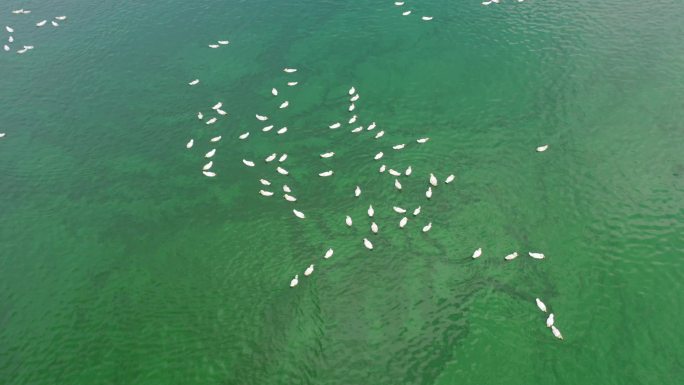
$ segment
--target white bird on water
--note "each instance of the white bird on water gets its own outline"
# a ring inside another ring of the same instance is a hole
[[[433,17],[431,16],[423,16],[422,19],[424,21],[429,21],[433,19]]]
[[[360,196],[362,192],[360,187],[358,186],[356,186],[354,193],[355,197],[359,197]]]
[[[544,146],[540,146],[536,148],[536,151],[539,152],[543,152],[547,150],[549,146],[550,145],[542,145]]]
[[[329,126],[330,129],[335,129],[340,127],[342,125],[338,122],[336,122]]]
[[[350,102],[354,102],[358,100],[360,96],[359,94],[356,94],[350,98]]]
[[[279,166],[276,170],[279,174],[283,175],[287,175],[290,173],[287,170]]]
[[[216,173],[209,171],[203,171],[203,174],[208,177],[215,177],[216,175]]]
[[[345,222],[347,226],[351,227],[353,223],[351,217],[347,215],[345,219]]]
[[[227,112],[221,109],[217,109],[216,112],[220,115],[224,116],[227,115]]]
[[[222,136],[217,136],[212,138],[211,137],[210,142],[217,142],[221,140]]]
[[[54,27],[58,27],[59,25],[57,22],[53,21],[51,21],[52,26]]]
[[[56,20],[60,20],[61,21],[66,20],[67,16],[59,16],[55,17]]]
[[[408,221],[408,218],[407,217],[403,217],[400,221],[399,223],[399,227],[402,228],[404,228]]]
[[[367,210],[368,214],[369,217],[373,217],[374,215],[374,210],[372,206],[373,205],[369,205],[368,212]]]
[[[379,168],[379,172],[381,173],[385,172],[386,168],[386,165],[384,164]]]
[[[239,137],[240,140],[244,140],[248,138],[250,134],[250,132],[246,132],[242,134]]]
[[[530,252],[528,252],[529,256],[535,259],[544,259],[545,257],[546,256],[542,253]]]
[[[206,121],[206,124],[209,125],[214,124],[217,120],[217,118],[215,117],[212,118]]]
[[[430,231],[430,230],[432,226],[432,222],[430,222],[425,226],[424,226],[422,230],[423,232],[427,232]]]
[[[268,132],[272,130],[274,126],[272,125],[268,125],[270,126],[266,126],[262,128],[262,132]]]
[[[396,213],[402,214],[406,213],[406,210],[400,207],[394,206],[393,209]]]
[[[204,165],[203,168],[204,171],[209,170],[213,165],[213,161],[210,161]]]
[[[277,154],[276,153],[272,153],[272,154],[268,156],[265,158],[265,162],[270,162],[274,160],[277,156]]]
[[[432,173],[430,173],[429,182],[432,186],[436,187],[438,185],[438,181],[434,174]]]
[[[192,139],[186,144],[186,148],[189,149],[193,147],[194,143],[194,139]]]
[[[202,118],[204,117],[202,112],[198,112],[197,114],[197,118],[200,120],[204,119]]]
[[[395,150],[400,150],[404,148],[405,146],[405,144],[401,144],[397,145],[394,145],[392,148]]]
[[[392,175],[393,176],[397,176],[395,177],[401,176],[401,173],[393,169],[389,169],[388,173]]]
[[[282,187],[283,191],[287,193],[291,193],[291,188],[287,185],[283,185]]]
[[[396,1],[398,2],[393,3],[397,6],[401,6],[404,5],[405,2],[401,1],[401,2]]]
[[[264,190],[260,190],[259,193],[263,196],[265,196],[269,197],[273,195],[273,192],[268,191]]]
[[[333,250],[332,248],[331,248],[327,250],[324,256],[324,259],[328,259],[333,256],[334,251]]]
[[[448,184],[455,180],[455,175],[452,174],[450,175],[446,178],[445,183]]]
[[[284,194],[284,199],[290,202],[294,202],[297,201],[296,197],[292,196],[288,194]]]
[[[547,308],[545,304],[538,298],[535,298],[535,301],[537,306],[541,311],[546,312],[547,312]]]
[[[363,130],[363,126],[360,126],[355,128],[350,132],[354,133],[358,133],[362,131]]]
[[[4,45],[3,48],[5,52],[10,51],[10,47],[8,45]]]
[[[314,264],[312,264],[305,270],[304,275],[306,276],[310,276],[314,271]]]
[[[548,317],[547,316],[546,325],[548,327],[552,327],[554,324],[555,320],[554,313],[550,313]]]
[[[242,161],[246,166],[250,167],[254,167],[255,165],[256,164],[252,161],[248,161],[250,160],[243,159]]]
[[[407,176],[410,176],[412,172],[412,167],[410,166],[409,165],[405,171],[405,175]]]
[[[217,102],[213,107],[212,105],[212,109],[215,110],[219,110],[223,105],[223,103],[221,102]]]
[[[219,47],[219,45],[217,44],[209,44],[208,47],[214,49],[220,48]]]
[[[379,230],[378,225],[374,222],[372,222],[371,225],[371,231],[375,234],[377,234]]]
[[[398,179],[395,179],[394,184],[394,185],[396,189],[401,190],[402,188],[402,186]]]
[[[273,96],[277,96],[278,94],[278,90],[276,88],[272,88],[272,94]]]
[[[370,250],[373,250],[373,244],[366,238],[364,238],[363,242],[365,247]]]
[[[333,152],[328,152],[321,154],[320,157],[323,158],[330,158],[334,156],[336,154]]]
[[[228,45],[229,43],[229,41],[227,40],[221,40],[217,41],[219,43],[217,44],[224,45]]]
[[[356,93],[356,91],[355,87],[352,86],[349,90],[349,95],[352,95]]]
[[[290,287],[294,287],[298,285],[299,281],[298,280],[298,275],[294,275],[296,276],[291,280],[290,285]]]
[[[559,339],[563,340],[563,337],[561,333],[555,326],[551,326],[551,329],[554,336]]]
[[[419,206],[413,211],[413,215],[416,216],[420,214],[421,210],[421,206]]]
[[[293,209],[293,212],[295,216],[301,219],[304,219],[305,217],[304,213],[295,209]]]
[[[191,86],[195,86],[193,85],[199,84],[200,80],[199,79],[195,79],[193,80],[188,83]]]
[[[297,69],[291,68],[284,68],[283,71],[287,73],[293,73],[297,71]]]
[[[376,160],[377,160],[381,159],[384,155],[384,153],[382,152],[380,152],[378,153],[374,156],[375,161]]]
[[[430,139],[426,137],[425,138],[421,138],[416,140],[417,143],[421,144],[425,143]]]
[[[376,124],[377,123],[373,122],[367,127],[367,131],[370,131],[376,128]]]
[[[12,33],[14,32],[14,29],[12,27],[8,26],[5,27],[7,32]]]
[[[295,81],[291,82],[288,82],[287,85],[290,86],[295,86],[299,83]]]
[[[214,156],[216,152],[216,149],[213,149],[211,150],[205,154],[205,158],[210,158]]]
[[[518,253],[516,252],[512,252],[514,253],[509,254],[504,257],[505,260],[509,261],[514,259],[518,257]]]
[[[475,259],[479,258],[482,254],[482,248],[477,248],[479,249],[475,250],[472,256],[473,259]]]
[[[287,108],[289,105],[289,101],[285,101],[278,107],[281,109]]]
[[[271,184],[271,182],[265,179],[260,179],[260,183],[265,186],[270,186]]]
[[[408,10],[410,11],[406,11],[402,13],[403,16],[407,16],[411,14],[412,11]]]
[[[384,137],[384,132],[385,134],[384,130],[379,132],[375,135],[375,139],[378,139],[382,137],[383,135]]]
[[[324,177],[328,177],[334,174],[333,170],[329,170],[324,172],[319,173],[319,176]]]
[[[432,193],[432,188],[430,187],[428,187],[428,189],[425,194],[428,199],[431,199],[433,192]]]
[[[351,103],[348,109],[349,112],[351,112],[355,110],[355,104],[353,103]]]
[[[351,124],[355,123],[357,119],[357,115],[353,115],[349,120],[348,123]]]
[[[278,133],[276,134],[281,135],[287,132],[288,130],[288,128],[287,127],[283,127],[276,132]]]
[[[257,114],[256,115],[256,119],[260,121],[264,121],[268,120],[268,117],[266,116],[261,115]]]
[[[278,161],[281,163],[285,161],[288,157],[288,155],[289,154],[286,153],[282,154]]]

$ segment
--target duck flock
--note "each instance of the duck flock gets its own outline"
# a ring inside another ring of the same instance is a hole
[[[2,48],[2,52],[10,52],[14,50],[17,54],[23,54],[34,49],[35,45],[30,45],[18,44],[15,31],[16,28],[12,25],[5,25],[4,31],[8,34]],[[59,27],[61,23],[67,20],[67,16],[55,16],[48,19],[43,19],[35,23],[35,27],[40,28],[48,25],[48,20],[53,28]],[[33,11],[24,9],[19,9],[11,11],[12,15],[16,16],[31,15]]]
[[[406,2],[404,1],[398,1],[394,2],[394,5],[400,7],[407,8],[409,7],[404,7],[404,6]],[[402,12],[402,16],[409,16],[414,12],[411,10],[406,10]],[[425,21],[429,21],[433,20],[433,16],[423,16],[422,15],[421,20]]]
[[[358,106],[361,96],[356,87],[351,85],[346,94],[339,96],[345,101],[346,118],[330,123],[321,130],[346,130],[350,135],[362,135],[375,145],[376,150],[367,154],[366,161],[378,164],[378,172],[388,177],[387,188],[401,192],[405,185],[412,183],[424,186],[424,195],[411,207],[402,207],[381,202],[368,204],[366,211],[368,217],[354,218],[348,212],[340,215],[339,226],[350,228],[356,226],[366,227],[367,234],[359,239],[359,247],[371,252],[375,249],[374,240],[383,231],[408,231],[409,222],[418,224],[414,228],[424,234],[432,230],[433,222],[422,213],[423,205],[429,205],[434,195],[456,180],[455,174],[444,175],[442,181],[431,171],[416,176],[411,165],[399,169],[388,162],[392,153],[412,147],[423,146],[431,140],[427,136],[415,138],[412,142],[387,144],[386,131],[374,121],[364,124],[359,123]],[[291,204],[292,220],[310,220],[306,213],[296,205],[300,202],[289,182],[294,174],[300,175],[296,170],[288,170],[286,162],[290,156],[286,153],[273,152],[263,154],[263,158],[243,158],[241,162],[245,167],[258,169],[260,173],[258,194],[265,199],[273,199],[282,193],[282,199]],[[297,87],[299,74],[296,68],[287,67],[282,69],[286,79],[269,91],[274,103],[267,110],[254,112],[254,130],[238,133],[233,140],[247,142],[254,135],[285,135],[289,128],[277,119],[278,111],[290,107],[290,92],[282,92],[284,88]],[[212,125],[227,116],[223,102],[217,101],[212,106],[208,106],[202,111],[196,112],[197,119],[205,125]],[[316,155],[321,163],[317,175],[325,180],[334,178],[336,174],[332,162],[337,155],[333,147]],[[217,145],[223,136],[215,135],[205,144],[209,150],[204,154],[205,162],[201,171],[204,176],[210,178],[216,177],[213,158],[217,152]],[[391,210],[396,216],[396,222],[379,224],[375,219],[376,210]],[[365,190],[362,185],[348,185],[349,199],[359,199]],[[562,339],[562,335],[554,324],[554,316],[552,312],[545,321],[555,337]],[[310,277],[314,272],[317,263],[312,260],[304,270],[303,277]],[[328,248],[321,254],[324,261],[334,256],[334,248]],[[543,253],[530,251],[528,255],[534,260],[546,259]],[[290,287],[295,288],[300,284],[300,276],[297,272],[290,282]],[[517,251],[502,257],[508,264],[519,256]],[[475,260],[483,256],[482,248],[478,248],[470,257]],[[186,144],[186,149],[193,150],[196,139],[190,138]],[[194,79],[186,83],[191,87],[198,87],[201,79]],[[537,306],[546,313],[546,305],[537,298]],[[536,148],[536,152],[545,152],[549,146],[543,145]]]

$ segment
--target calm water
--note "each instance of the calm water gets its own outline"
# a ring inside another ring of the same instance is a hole
[[[289,384],[678,384],[684,375],[683,296],[684,262],[684,4],[680,1],[584,1],[530,0],[483,7],[478,1],[407,1],[408,18],[390,1],[114,1],[29,1],[1,5],[0,26],[14,25],[16,43],[37,46],[25,55],[0,52],[0,165],[0,384]],[[382,140],[326,126],[349,118],[347,89],[354,84],[362,97],[356,104],[360,125],[375,121],[387,133]],[[258,196],[259,178],[271,179],[278,196],[282,182],[291,185],[298,204]],[[198,122],[194,114],[221,100],[230,115],[211,127]],[[533,298],[541,297],[554,313],[565,341],[553,339]],[[457,175],[453,185],[438,187],[431,202],[423,198],[428,173]],[[376,172],[381,162],[398,169],[414,166],[400,194],[389,175]],[[278,176],[262,159],[271,152],[288,152],[289,177]],[[424,207],[421,215],[399,231],[393,206]],[[289,126],[287,135],[261,134],[254,113],[270,115],[277,127]],[[526,256],[505,264],[502,256],[514,251],[543,251],[548,258],[538,262]],[[215,147],[215,179],[202,177],[203,153]],[[33,26],[38,20],[63,14],[69,17],[59,28]],[[369,235],[366,207],[374,205],[381,234]],[[206,45],[224,38],[232,43],[215,51]],[[368,253],[360,241],[370,236],[377,248]],[[33,14],[16,17],[8,11],[23,6]],[[308,214],[302,222],[291,214],[294,206]],[[336,157],[322,162],[319,152],[336,151]],[[304,280],[302,272],[313,262],[316,272]],[[242,166],[241,158],[257,160],[255,169]],[[475,248],[485,248],[482,259],[469,258]],[[298,273],[300,286],[290,290],[288,281]],[[345,214],[356,219],[353,229],[343,225]],[[358,183],[365,192],[356,200],[351,193]],[[547,142],[550,150],[540,155],[533,148]],[[388,149],[396,143],[410,143],[402,152]],[[277,103],[288,98],[291,108],[278,111]],[[321,259],[328,246],[336,250],[332,259]],[[421,135],[432,138],[425,146],[414,145]],[[251,139],[240,142],[236,136],[250,129]],[[427,221],[434,222],[431,233],[419,232]],[[381,149],[387,154],[380,163],[371,159]],[[287,66],[300,69],[295,75],[281,72]],[[332,179],[315,175],[334,168]],[[282,91],[278,99],[269,94],[274,85]],[[185,84],[196,77],[202,82],[194,88]],[[419,21],[421,15],[436,16],[432,22]],[[188,139],[195,138],[195,148],[185,150]],[[216,146],[208,138],[224,135]],[[283,82],[300,81],[289,89]]]

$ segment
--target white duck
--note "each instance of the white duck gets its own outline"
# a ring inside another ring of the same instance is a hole
[[[535,301],[537,306],[541,311],[546,312],[547,312],[547,308],[545,304],[538,298],[535,298]]]
[[[290,288],[291,286],[292,288],[298,285],[299,281],[298,280],[298,275],[294,275],[296,276],[291,280],[290,284]]]
[[[384,155],[384,153],[382,152],[378,152],[374,157],[375,160],[377,160],[381,159]]]
[[[328,127],[331,129],[336,129],[340,127],[341,125],[341,123],[337,122],[332,124]]]
[[[430,173],[429,182],[432,186],[436,187],[438,185],[438,181],[434,174],[432,173]]]
[[[545,257],[545,255],[543,253],[529,252],[529,256],[535,259],[544,259]]]
[[[455,177],[452,173],[451,175],[450,175],[445,179],[445,183],[448,184],[454,181]]]
[[[406,213],[406,210],[400,207],[394,206],[393,209],[396,213],[402,214]]]
[[[353,223],[351,217],[347,215],[345,219],[345,222],[347,226],[351,227]]]
[[[514,259],[518,257],[518,253],[516,252],[512,252],[514,253],[509,254],[504,257],[505,260],[509,261]]]
[[[194,143],[194,139],[192,139],[186,144],[186,148],[189,149],[193,147]]]
[[[431,198],[433,194],[431,186],[430,188],[429,186],[425,194],[426,196],[426,198],[431,199]]]
[[[369,205],[368,212],[367,210],[368,214],[369,217],[373,217],[374,215],[374,210],[372,206],[373,205]]]
[[[551,326],[551,329],[554,336],[559,339],[563,340],[563,337],[561,333],[555,326]]]
[[[333,170],[327,170],[329,171],[322,172],[318,174],[321,177],[328,177],[334,174]]]
[[[371,231],[375,234],[377,234],[379,230],[378,225],[374,222],[372,222],[371,225]]]
[[[259,192],[262,196],[266,196],[268,197],[273,196],[273,192],[268,191],[264,190],[260,190]]]
[[[425,232],[431,231],[430,230],[432,226],[432,222],[429,223],[423,227],[422,231]]]
[[[395,179],[394,184],[394,185],[396,189],[401,190],[402,188],[402,186],[398,179]]]
[[[403,217],[400,221],[399,223],[399,227],[402,228],[404,228],[408,221],[408,218],[407,217]]]
[[[243,159],[243,163],[247,166],[250,167],[254,167],[255,165],[256,164],[252,161],[248,161],[250,160]]]
[[[331,248],[327,250],[324,256],[324,259],[328,259],[333,256],[334,251],[333,250],[332,248]]]
[[[328,152],[321,154],[320,157],[323,158],[330,158],[334,156],[336,154],[333,152]]]
[[[216,149],[213,149],[211,150],[205,154],[206,159],[207,158],[210,158],[214,156],[216,152]]]
[[[360,187],[358,186],[356,186],[354,193],[355,197],[359,197],[360,196],[362,192]]]
[[[482,248],[477,248],[479,249],[475,250],[472,256],[473,259],[475,259],[479,258],[482,254]]]
[[[295,209],[293,209],[293,212],[295,216],[301,219],[303,219],[305,218],[305,214],[302,212]]]
[[[314,264],[312,264],[305,270],[304,275],[306,276],[310,276],[314,271]]]
[[[373,250],[373,244],[366,238],[364,238],[363,242],[365,247],[370,250]]]
[[[543,152],[547,150],[549,146],[550,145],[542,145],[544,146],[540,146],[536,148],[536,151],[539,152]]]

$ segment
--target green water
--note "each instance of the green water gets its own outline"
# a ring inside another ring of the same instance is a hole
[[[341,2],[325,1],[28,1],[1,5],[0,26],[13,25],[17,43],[37,46],[25,55],[0,53],[0,177],[0,384],[260,384],[436,384],[680,384],[684,375],[684,351],[682,283],[684,276],[684,2],[513,0],[485,7],[478,1],[406,1],[415,14],[405,18],[392,1]],[[358,124],[376,123],[386,136],[374,141],[372,133],[352,134],[348,124],[333,132],[327,125],[349,119],[347,90],[353,85],[359,90]],[[554,313],[565,340],[554,339],[534,301],[539,296]],[[194,116],[220,100],[230,115],[207,127]],[[454,184],[438,186],[430,202],[424,198],[428,173],[457,175]],[[393,178],[376,170],[383,163],[398,170],[413,166],[401,193],[392,188]],[[289,153],[286,178],[262,161],[270,152]],[[254,114],[266,114],[288,134],[262,133]],[[394,205],[423,212],[400,231]],[[203,154],[215,147],[213,180],[202,175]],[[381,233],[370,235],[366,208],[373,204]],[[544,251],[543,262],[524,256],[504,263],[504,254]],[[67,14],[59,28],[33,26],[38,20]],[[277,196],[260,197],[258,178],[270,179]],[[282,183],[290,185],[299,202],[290,204],[280,197]],[[207,45],[225,38],[231,45],[213,51]],[[21,7],[34,11],[31,15],[15,16],[8,11]],[[317,154],[335,150],[336,157],[322,161]],[[375,251],[364,250],[362,238],[372,239]],[[292,207],[307,213],[304,221],[292,216]],[[478,246],[485,250],[480,260],[469,258]],[[317,270],[305,279],[303,270],[313,262]],[[294,274],[300,274],[299,287],[287,287]],[[331,260],[321,259],[328,247],[336,249]],[[329,168],[336,172],[330,179],[316,176]],[[354,217],[354,228],[344,226],[344,215]],[[430,220],[434,228],[425,235],[419,229]],[[243,167],[242,158],[255,160],[256,168]],[[549,143],[549,151],[537,154],[534,147]],[[409,143],[402,152],[389,149],[397,143]],[[351,194],[357,184],[364,189],[360,199]],[[278,111],[277,105],[287,98],[291,107]],[[425,136],[432,139],[419,147],[414,139]],[[380,149],[386,154],[380,162],[371,159]],[[214,146],[208,141],[215,134],[224,138]],[[269,94],[272,86],[281,89],[278,99]],[[282,73],[284,67],[298,68],[295,74]],[[252,131],[246,142],[236,136]],[[198,87],[186,83],[200,77]]]

